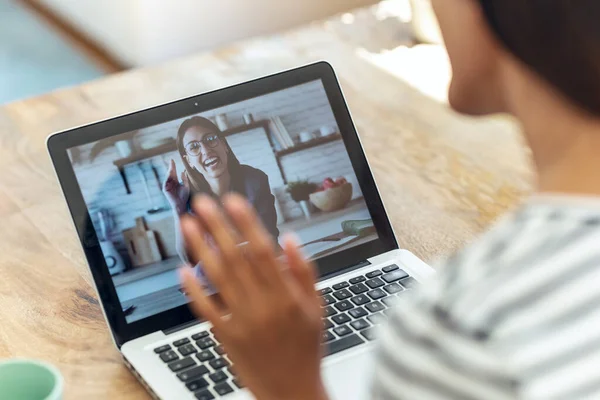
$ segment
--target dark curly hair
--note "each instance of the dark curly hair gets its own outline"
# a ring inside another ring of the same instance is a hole
[[[575,103],[595,116],[600,117],[600,0],[479,0],[489,23],[496,35],[508,50]]]

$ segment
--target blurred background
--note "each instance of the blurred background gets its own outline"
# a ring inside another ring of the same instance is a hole
[[[284,0],[57,0],[0,0],[0,104],[33,96],[64,87],[75,85],[128,69],[153,65],[195,53],[217,49],[233,42],[290,30],[298,26],[337,16],[342,24],[352,25],[353,15],[348,12],[361,7],[382,7],[397,10],[398,27],[410,20],[415,43],[439,41],[437,27],[431,16],[429,0],[306,0],[300,1]]]

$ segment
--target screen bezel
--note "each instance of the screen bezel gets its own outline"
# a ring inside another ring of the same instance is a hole
[[[99,241],[69,158],[67,149],[146,127],[156,125],[292,87],[316,80],[321,80],[329,101],[378,234],[379,239],[327,256],[316,261],[319,277],[330,275],[369,258],[399,248],[395,237],[348,109],[333,69],[327,61],[313,64],[206,93],[103,121],[57,133],[48,138],[47,146],[72,217],[115,341],[119,347],[128,341],[156,331],[168,329],[188,322],[195,318],[191,313],[188,306],[184,305],[131,323],[126,323],[117,294],[101,250]]]

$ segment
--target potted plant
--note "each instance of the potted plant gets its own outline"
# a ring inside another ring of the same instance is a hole
[[[299,180],[288,183],[287,188],[287,192],[289,192],[293,200],[297,202],[300,206],[305,216],[308,220],[311,217],[312,213],[309,202],[308,202],[310,194],[314,192],[318,189],[318,185],[307,180]]]

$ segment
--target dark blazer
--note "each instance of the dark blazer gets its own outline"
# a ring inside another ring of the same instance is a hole
[[[277,227],[277,216],[275,206],[275,198],[271,191],[269,184],[268,176],[260,170],[246,165],[241,165],[236,171],[232,172],[231,191],[238,193],[245,197],[253,206],[266,229],[273,237],[276,242],[279,236],[279,231]],[[190,199],[186,208],[191,212]]]

